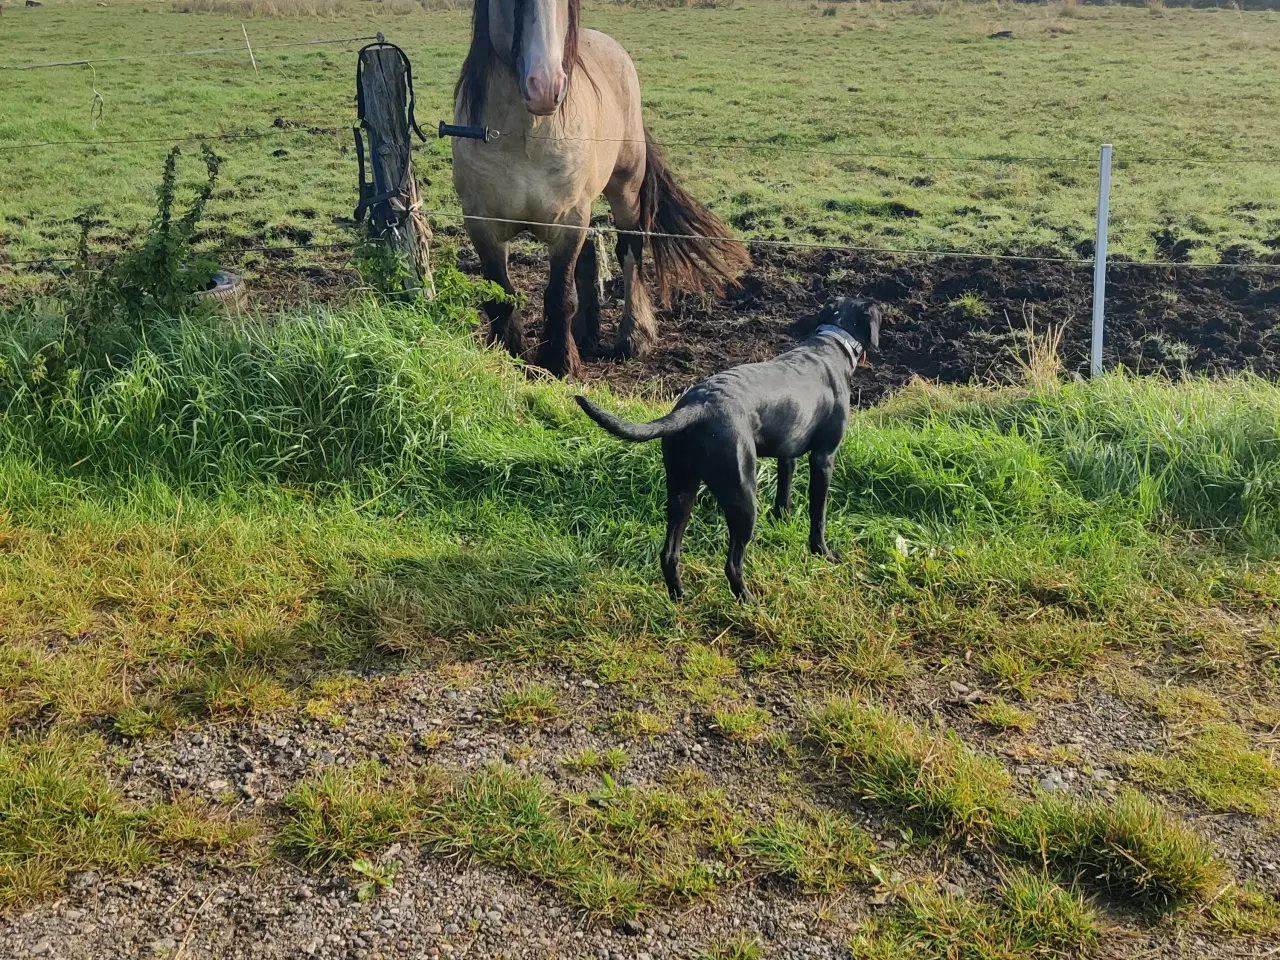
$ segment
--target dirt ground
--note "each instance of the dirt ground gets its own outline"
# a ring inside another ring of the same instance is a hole
[[[836,296],[865,296],[889,306],[893,322],[884,335],[875,366],[860,377],[860,403],[871,405],[915,376],[951,383],[1017,380],[1031,334],[1043,338],[1052,327],[1063,327],[1060,355],[1068,373],[1087,374],[1092,318],[1092,268],[1086,265],[947,259],[895,263],[866,256],[824,252],[769,252],[755,253],[755,266],[723,301],[686,299],[661,316],[661,344],[642,362],[620,364],[598,357],[587,365],[586,379],[609,382],[616,390],[673,395],[702,377],[735,364],[766,359],[796,342],[793,325]],[[1267,377],[1280,376],[1280,265],[1157,268],[1120,263],[1109,268],[1103,365],[1147,373],[1162,371],[1173,377],[1249,370]],[[518,262],[519,283],[536,292],[543,278],[533,263]],[[606,315],[605,345],[609,345],[619,308],[616,301]]]

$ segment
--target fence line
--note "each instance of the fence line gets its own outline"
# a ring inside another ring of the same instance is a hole
[[[55,141],[39,141],[5,145],[0,145],[0,152],[25,149],[70,145],[110,145],[156,143],[173,143],[215,141],[254,140],[282,136],[307,134],[316,136],[333,135],[341,131],[299,124],[295,127],[275,128],[265,131],[250,131],[239,133],[217,134],[197,134],[175,137],[112,139],[103,140],[89,139],[78,139]]]
[[[1097,159],[1087,157],[986,155],[976,156],[840,151],[763,141],[662,140],[658,144],[665,148],[676,147],[702,149],[754,151],[761,150],[845,159],[898,160],[931,163],[972,163],[1053,165],[1058,164],[1095,164]],[[196,134],[180,137],[137,138],[98,140],[92,138],[0,144],[0,152],[69,145],[113,145],[188,141],[253,139],[289,133],[311,133],[316,127],[304,130],[286,130],[241,134]],[[1280,157],[1204,158],[1141,156],[1127,158],[1118,155],[1114,165],[1179,163],[1189,165],[1255,164],[1262,165],[1280,164]],[[526,135],[527,140],[552,142],[647,143],[639,138],[608,138]],[[304,44],[283,44],[275,46],[292,46],[319,43],[352,42],[370,38],[353,38],[347,41],[311,41]],[[38,66],[93,64],[98,61],[70,61],[65,64],[51,64]],[[0,69],[27,69],[31,67],[0,66]],[[498,132],[494,138],[517,136]],[[271,49],[270,45],[256,49]],[[239,48],[225,48],[224,52]]]
[[[225,53],[242,53],[240,46],[231,48],[217,48],[144,55],[130,55],[114,57],[81,59],[64,61],[18,64],[0,64],[0,70],[22,71],[128,61],[142,61],[192,56],[202,56]],[[257,50],[339,44],[344,45],[359,42],[377,40],[374,36],[286,42],[281,43],[260,45]]]
[[[613,226],[587,226],[480,216],[445,210],[423,209],[423,215],[444,219],[501,223],[523,227],[577,230],[588,234],[627,235],[639,234],[648,239],[671,239],[718,244],[737,242],[749,247],[808,249],[889,256],[1043,263],[1051,263],[1076,267],[1093,267],[1094,259],[1082,259],[946,250],[880,247],[810,241],[782,240],[747,237],[726,239],[699,235],[656,232],[626,231]],[[1149,260],[1112,260],[1108,264],[1114,268],[1134,267],[1175,269],[1280,271],[1280,263],[1189,263]],[[257,252],[342,249],[354,249],[360,241],[349,240],[319,244],[269,245],[218,248],[201,252],[213,255],[236,255]],[[78,256],[59,256],[0,262],[0,268],[77,262]],[[89,260],[111,262],[126,254],[119,253],[90,253]]]
[[[838,151],[766,141],[660,140],[659,145],[663,147],[687,147],[712,149],[767,150],[854,159],[886,159],[957,163],[1040,164],[1096,164],[1098,159],[1091,157],[1044,156],[1012,156],[996,154],[977,156],[912,154]],[[1203,158],[1143,156],[1116,159],[1116,165],[1175,163],[1198,165],[1239,164],[1280,164],[1280,156]],[[644,144],[648,142],[638,138],[609,138],[525,135],[527,140],[555,142],[583,142]],[[517,136],[498,132],[493,137]]]

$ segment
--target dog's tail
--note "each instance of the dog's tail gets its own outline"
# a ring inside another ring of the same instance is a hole
[[[583,396],[576,396],[575,400],[585,413],[600,426],[617,437],[634,442],[644,442],[678,433],[702,419],[700,410],[690,407],[678,408],[668,415],[648,423],[636,424],[622,419],[602,409]]]

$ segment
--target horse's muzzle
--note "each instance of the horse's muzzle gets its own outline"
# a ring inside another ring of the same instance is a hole
[[[520,84],[526,107],[530,113],[541,116],[553,114],[561,105],[567,93],[568,87],[568,77],[561,67],[526,72],[522,75]]]

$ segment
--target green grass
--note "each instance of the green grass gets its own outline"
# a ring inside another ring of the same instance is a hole
[[[623,748],[613,747],[601,751],[588,747],[576,754],[565,758],[564,763],[571,768],[583,771],[587,771],[615,773],[625,768],[631,758]]]
[[[1053,868],[1063,876],[1096,885],[1121,898],[1158,910],[1207,899],[1219,890],[1223,869],[1214,847],[1167,810],[1131,790],[1114,799],[1090,801],[1044,794],[1029,802],[1014,794],[1007,774],[997,761],[973,751],[952,732],[918,727],[887,710],[850,701],[828,703],[809,723],[809,738],[832,763],[853,794],[888,810],[910,828],[947,839],[970,838],[995,842],[1028,861]]]
[[[1017,707],[1002,698],[995,698],[990,701],[979,704],[973,712],[984,724],[1000,731],[1029,732],[1035,725],[1034,713]]]
[[[872,841],[867,832],[840,815],[820,812],[810,816],[780,815],[771,822],[752,828],[747,835],[745,845],[757,862],[773,874],[795,882],[805,893],[830,894],[852,882],[864,881],[871,875]]]
[[[648,9],[608,3],[587,4],[584,22],[618,37],[638,62],[648,119],[694,192],[743,233],[906,247],[1082,253],[1093,236],[1097,151],[1103,139],[1115,144],[1117,157],[1272,157],[1279,151],[1280,21],[1270,12],[1177,9],[1155,19],[1142,9],[1087,7],[1067,18],[1057,4],[999,8],[960,3],[927,17],[908,4],[840,4],[834,17],[802,5],[752,1],[711,9]],[[207,241],[261,244],[342,241],[356,179],[349,132],[355,57],[340,47],[263,50],[268,43],[385,33],[413,58],[418,117],[425,127],[451,116],[451,91],[468,42],[468,18],[454,10],[393,16],[353,0],[336,3],[337,14],[312,21],[253,19],[249,26],[261,69],[254,73],[238,43],[240,13],[180,15],[163,3],[123,0],[105,8],[76,1],[19,13],[0,27],[5,63],[230,47],[228,54],[99,65],[96,85],[107,105],[96,130],[90,129],[88,72],[81,68],[6,73],[6,103],[0,114],[0,145],[83,138],[96,143],[6,152],[0,223],[9,259],[64,253],[74,247],[73,214],[95,204],[104,245],[114,246],[148,219],[152,179],[168,146],[162,143],[111,145],[108,140],[257,131],[266,139],[217,143],[226,160]],[[1280,167],[1266,162],[1203,166],[1174,163],[1120,166],[1114,176],[1112,246],[1119,255],[1151,257],[1161,230],[1196,243],[1192,257],[1209,260],[1239,241],[1258,250],[1280,231]],[[432,208],[458,209],[447,166],[447,141],[418,147],[417,168],[432,180],[425,201]],[[997,164],[924,161],[860,155],[1077,157],[1082,163]],[[268,256],[248,254],[250,273],[268,269]],[[987,40],[996,29],[1013,29],[1014,43]]]
[[[288,815],[277,839],[278,846],[310,866],[321,867],[356,860],[365,855],[375,853],[399,838],[409,835],[414,826],[416,790],[412,785],[394,781],[383,768],[370,764],[350,770],[326,769],[312,779],[302,783],[283,801]]]
[[[257,318],[149,320],[144,341],[110,368],[77,354],[55,301],[0,311],[0,683],[0,721],[18,758],[0,784],[27,811],[28,730],[77,760],[40,762],[70,799],[35,850],[26,832],[0,832],[0,863],[19,873],[10,902],[46,894],[82,863],[126,872],[167,852],[155,818],[141,823],[95,767],[105,750],[95,730],[142,738],[187,725],[298,712],[335,726],[376,701],[381,687],[347,673],[361,667],[437,670],[441,687],[483,687],[475,661],[493,664],[495,714],[517,722],[549,718],[557,704],[552,689],[512,683],[546,665],[595,677],[620,699],[609,726],[642,744],[718,711],[745,736],[764,720],[735,706],[792,692],[801,711],[834,691],[923,668],[956,661],[1030,688],[1088,671],[1098,653],[1156,661],[1167,651],[1198,662],[1209,622],[1219,651],[1236,651],[1259,704],[1276,699],[1266,642],[1280,595],[1280,390],[1254,378],[1171,383],[1122,377],[1001,390],[912,388],[884,407],[854,414],[833,482],[829,536],[846,558],[838,566],[809,559],[804,518],[762,526],[747,561],[758,604],[736,604],[723,582],[723,525],[711,502],[700,503],[687,543],[687,600],[675,608],[662,590],[657,561],[664,523],[659,451],[617,444],[583,419],[564,385],[531,380],[506,356],[477,350],[471,335],[476,291],[445,263],[433,305],[358,303],[346,309]],[[771,871],[813,890],[858,870],[822,821],[774,831],[768,861],[748,848],[778,810],[756,821],[705,785],[604,786],[582,799],[506,772],[440,790],[404,786],[400,774],[363,772],[353,784],[310,780],[294,789],[279,847],[309,863],[351,864],[404,834],[523,872],[592,914],[618,918],[693,900]],[[856,796],[873,800],[910,831],[955,839],[987,838],[1016,858],[1153,905],[1203,900],[1220,885],[1212,850],[1162,808],[1131,796],[1108,808],[1019,799],[1000,765],[942,727],[917,727],[894,711],[838,700],[809,736]],[[815,755],[798,753],[783,775],[802,782]],[[609,401],[638,417],[655,410],[638,401]]]
[[[94,737],[55,733],[41,740],[11,736],[0,738],[0,910],[5,911],[55,894],[69,874],[91,870],[114,874],[132,874],[158,859],[162,853],[174,854],[187,847],[206,851],[239,845],[253,832],[248,823],[232,824],[224,816],[189,797],[179,796],[172,802],[147,807],[126,802],[109,781],[101,759],[104,744]]]
[[[917,727],[888,710],[847,701],[835,701],[810,720],[809,737],[850,779],[854,793],[894,812],[916,829],[950,838],[970,833],[985,833],[1010,813],[1012,803],[1009,776],[997,761],[978,755],[966,747],[953,732]]]
[[[718,941],[708,948],[701,956],[703,960],[760,960],[764,955],[764,949],[757,938],[744,935]]]
[[[886,919],[869,922],[855,937],[850,947],[855,960],[1015,960],[1044,955],[1077,955],[1098,941],[1098,929],[1091,911],[1078,897],[1044,878],[1020,871],[1008,878],[992,903],[949,894],[940,895],[918,886],[904,890],[896,910]]]
[[[1124,754],[1122,759],[1135,779],[1171,792],[1185,792],[1211,810],[1242,812],[1260,816],[1280,817],[1276,794],[1280,789],[1280,769],[1264,754],[1251,749],[1244,731],[1231,724],[1210,723],[1166,754]]]
[[[524,683],[499,693],[495,707],[499,717],[507,723],[521,725],[532,725],[555,718],[560,714],[557,691],[553,686],[543,683]]]
[[[763,737],[772,719],[771,714],[763,708],[748,704],[743,706],[729,707],[716,710],[711,714],[711,725],[728,739],[742,741],[758,740]]]

